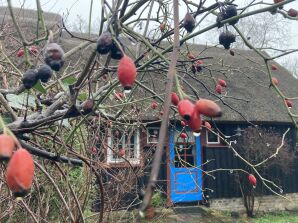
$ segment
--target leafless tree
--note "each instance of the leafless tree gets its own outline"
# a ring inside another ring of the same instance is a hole
[[[239,139],[237,145],[237,152],[243,157],[247,160],[256,165],[258,169],[262,175],[266,175],[266,173],[271,172],[275,169],[281,170],[284,175],[289,174],[293,169],[293,165],[296,160],[294,153],[290,148],[290,147],[286,140],[283,144],[280,144],[283,140],[278,133],[274,132],[274,130],[269,130],[258,128],[248,127],[243,133],[243,134]],[[248,175],[242,172],[238,172],[235,176],[240,188],[244,202],[244,204],[248,216],[252,217],[254,210],[254,199],[256,194],[261,192],[263,190],[257,190],[256,187],[249,182]],[[250,166],[245,166],[243,167],[247,172],[251,172]],[[277,152],[276,148],[279,148]]]

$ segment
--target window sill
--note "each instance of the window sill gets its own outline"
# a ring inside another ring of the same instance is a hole
[[[142,164],[139,160],[138,162],[134,161],[129,161],[129,163],[126,161],[120,161],[122,162],[116,161],[114,162],[113,161],[107,162],[107,166],[111,168],[116,167],[121,167],[125,168],[133,166],[131,167],[138,167],[142,166]]]
[[[215,147],[218,148],[226,148],[229,146],[222,144],[204,144],[203,147],[210,148],[214,147],[213,148]]]

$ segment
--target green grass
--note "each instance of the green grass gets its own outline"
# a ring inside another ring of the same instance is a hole
[[[155,192],[152,197],[152,199],[151,203],[153,207],[165,207],[166,202],[166,198],[163,197],[161,192]]]
[[[282,212],[270,213],[265,214],[261,216],[256,216],[258,217],[254,218],[252,222],[255,223],[298,223],[298,213],[293,213],[285,211]]]
[[[121,217],[121,222],[127,222],[134,223],[138,222],[145,223],[166,223],[170,222],[185,223],[298,223],[298,212],[293,212],[281,211],[273,213],[259,214],[253,218],[247,218],[245,214],[241,214],[239,218],[232,218],[230,212],[225,212],[208,209],[203,209],[206,211],[202,216],[187,214],[179,214],[175,213],[172,209],[159,208],[154,218],[150,220],[146,219],[141,219],[141,222],[138,218],[138,210],[128,211],[130,212],[125,213],[125,211],[117,211],[110,213],[110,222],[118,222]],[[87,219],[86,223],[96,222],[98,215],[92,217]],[[94,215],[94,213],[84,213],[84,215]],[[158,197],[160,195],[155,195]]]

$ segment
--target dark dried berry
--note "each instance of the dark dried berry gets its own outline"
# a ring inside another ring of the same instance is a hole
[[[191,69],[193,73],[194,74],[195,74],[197,70],[194,64],[193,66],[192,64]]]
[[[64,63],[65,62],[60,60],[58,61],[54,60],[50,62],[49,65],[50,66],[52,70],[57,71],[59,71],[63,65]]]
[[[285,0],[274,0],[274,4],[277,4],[284,1]],[[283,5],[282,5],[278,7],[280,8],[278,9],[283,9]]]
[[[219,37],[219,43],[224,46],[225,49],[230,49],[230,47],[231,43],[235,42],[236,36],[232,33],[229,31],[224,31],[226,32],[222,32]]]
[[[90,99],[88,99],[82,103],[82,108],[85,113],[87,113],[91,112],[94,106],[94,100]]]
[[[234,5],[230,5],[226,7],[225,10],[225,19],[232,18],[230,17],[237,16],[237,9]]]
[[[106,31],[102,33],[97,41],[97,52],[101,54],[106,54],[111,50],[113,43],[113,41],[111,33],[107,31]]]
[[[31,69],[27,70],[24,74],[22,78],[22,82],[25,88],[28,89],[32,88],[37,82],[38,80],[37,71],[34,69]]]
[[[203,61],[201,60],[197,60],[195,64],[196,71],[201,72],[202,71],[202,67]]]
[[[63,50],[58,44],[54,43],[50,43],[46,45],[44,52],[44,59],[46,63],[46,64],[50,66],[52,70],[57,71],[59,71],[62,67],[64,64],[64,52]]]
[[[196,66],[196,70],[199,72],[203,71],[202,70],[202,67],[200,66]]]
[[[273,8],[268,11],[273,15],[277,13],[277,8]]]
[[[288,10],[288,13],[287,11],[288,16],[293,17],[297,17],[298,15],[298,11],[292,8]]]
[[[189,33],[192,32],[195,26],[195,20],[193,16],[189,13],[186,13],[183,24],[183,26]]]
[[[51,77],[53,72],[52,71],[51,67],[45,64],[42,65],[42,66],[38,68],[37,77],[38,75],[38,77],[41,81],[42,82],[46,83]]]
[[[113,42],[111,50],[111,58],[114,59],[119,60],[123,57],[123,53],[122,52],[119,48],[116,43]],[[118,42],[118,44],[119,42],[123,50],[124,48],[122,43],[119,39]]]
[[[232,17],[237,16],[237,9],[234,5],[230,5],[226,7],[221,7],[221,11],[222,12],[218,13],[217,20],[218,24],[218,28],[222,27],[224,25],[220,23],[222,22],[220,21],[228,19]],[[237,19],[228,23],[231,25],[235,25],[239,20],[240,19]]]
[[[232,17],[237,16],[237,9],[234,5],[230,5],[226,7],[225,11],[225,15],[224,19],[228,19]],[[231,25],[235,25],[239,20],[240,19],[237,19],[228,23]]]

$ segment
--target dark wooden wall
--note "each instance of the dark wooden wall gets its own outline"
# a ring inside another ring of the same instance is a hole
[[[216,178],[204,175],[203,178],[203,182],[205,189],[204,195],[207,195],[210,199],[215,198],[225,198],[240,197],[241,193],[236,178],[237,173],[228,171],[218,171],[213,174]],[[204,143],[205,137],[204,133],[202,133],[202,148],[203,162],[210,161],[204,167],[205,170],[224,169],[231,169],[244,168],[244,164],[239,159],[233,155],[232,151],[222,144],[223,145],[211,146]],[[289,193],[298,192],[298,161],[294,164],[292,173],[286,174],[276,168],[264,173],[269,180],[273,180],[275,183],[283,188],[283,193]],[[140,190],[145,188],[148,182],[150,174],[152,162],[150,158],[143,161],[144,168],[140,178],[136,182],[138,186],[133,190],[128,192],[122,199],[121,205],[128,205],[131,201],[136,199]],[[164,151],[156,190],[163,192],[165,198],[167,195],[167,150],[165,147]],[[217,125],[221,132],[226,135],[234,135],[237,127],[244,129],[248,125],[238,124],[230,124],[219,124]],[[282,135],[289,126],[283,125],[271,125],[262,125],[263,128],[271,128],[280,133]],[[256,194],[262,195],[271,194],[273,193],[258,183],[256,190]],[[295,146],[295,131],[293,128],[288,135],[287,139],[291,146],[293,150]],[[154,150],[151,146],[143,144],[143,152],[148,151],[152,151],[151,158],[153,158]],[[109,177],[107,176],[104,181],[106,183],[110,181]],[[138,205],[133,205],[132,208],[138,207]],[[139,203],[138,198],[135,203]]]
[[[237,172],[223,171],[219,170],[213,174],[215,178],[205,175],[204,176],[204,185],[207,189],[205,193],[210,198],[223,198],[240,197],[241,193],[237,178]],[[229,148],[222,146],[211,146],[203,145],[203,158],[204,162],[211,161],[203,168],[208,171],[216,169],[236,169],[245,168],[245,164],[236,157]],[[295,162],[290,172],[286,173],[277,168],[272,168],[264,173],[262,174],[268,179],[274,181],[277,185],[282,187],[283,193],[291,193],[298,192],[298,156],[297,158],[297,162]],[[218,126],[222,132],[227,135],[233,135],[234,131],[239,125],[233,125],[226,124]],[[262,128],[270,128],[282,135],[289,126],[283,125],[271,125],[262,125]],[[257,195],[265,195],[274,194],[265,187],[259,181],[255,191]],[[295,149],[295,130],[293,128],[288,135],[287,139],[290,145],[292,151]],[[247,126],[240,125],[242,129]],[[276,192],[280,192],[278,189]]]

